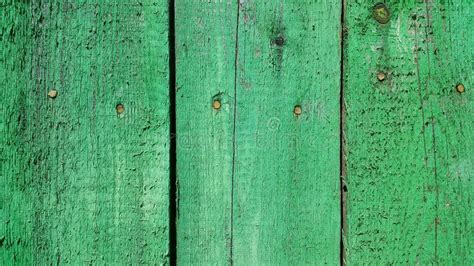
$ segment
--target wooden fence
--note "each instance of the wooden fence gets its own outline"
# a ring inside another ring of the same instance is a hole
[[[474,0],[367,1],[363,0],[154,0],[121,1],[79,0],[2,0],[1,7],[1,165],[1,217],[0,248],[2,265],[140,265],[227,265],[339,265],[419,265],[474,265],[473,99]]]

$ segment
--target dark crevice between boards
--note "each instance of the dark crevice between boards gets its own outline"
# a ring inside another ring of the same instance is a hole
[[[169,135],[170,146],[169,155],[169,229],[169,246],[168,250],[169,254],[169,261],[170,265],[177,265],[177,224],[176,226],[177,219],[178,205],[177,203],[178,199],[176,167],[176,115],[176,64],[175,41],[175,0],[169,0],[168,3],[168,23],[169,31],[168,29],[169,49],[169,105],[169,119],[170,123],[169,128],[170,128]]]
[[[345,0],[341,0],[340,34],[340,102],[340,170],[340,265],[346,265],[345,242],[345,237],[347,233],[347,211],[346,207],[347,191],[348,191],[345,180],[346,176],[345,137],[344,133],[345,121],[345,111],[344,88],[344,75],[345,53],[344,53],[346,44],[345,40],[347,36],[347,31],[345,21]]]
[[[230,209],[231,207],[230,216],[230,242],[229,259],[230,265],[233,265],[233,236],[234,226],[233,228],[234,218],[233,214],[234,210],[234,188],[235,166],[236,140],[236,124],[237,102],[237,89],[238,55],[238,50],[239,28],[240,6],[240,1],[237,4],[237,17],[235,39],[235,48],[234,71],[234,105],[233,122],[232,145],[232,165],[231,188],[231,204]]]
[[[233,216],[234,208],[234,187],[235,169],[236,141],[236,128],[237,106],[237,86],[238,64],[239,33],[240,11],[240,1],[237,1],[237,7],[235,37],[235,46],[234,69],[234,95],[233,118],[232,141],[232,165],[231,186],[230,209],[230,224],[229,257],[229,261],[230,265],[233,265],[233,243],[234,219],[234,214]]]

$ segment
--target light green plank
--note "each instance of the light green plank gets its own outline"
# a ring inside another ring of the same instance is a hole
[[[0,197],[2,206],[1,265],[100,264],[124,265],[135,264],[160,264],[168,262],[168,146],[168,24],[167,1],[118,2],[76,1],[7,1],[2,4],[2,65],[1,69],[2,133],[2,192]],[[125,112],[117,116],[116,106],[119,102],[125,106]],[[46,95],[53,88],[59,92],[54,100]]]
[[[235,37],[237,16],[237,6],[235,0],[203,1],[179,1],[175,2],[176,22],[176,58],[177,70],[176,74],[177,84],[176,93],[177,161],[178,197],[177,232],[177,261],[179,265],[223,265],[230,259],[231,231],[231,200],[232,150],[234,103],[233,104],[234,86]],[[212,106],[214,100],[221,101],[221,109],[215,110]]]
[[[340,231],[339,154],[340,51],[339,44],[341,5],[340,1],[328,1],[294,0],[290,1],[241,1],[239,24],[236,107],[236,133],[234,191],[233,260],[236,265],[335,265],[339,264]],[[298,116],[294,114],[294,107],[300,105],[303,112]]]
[[[345,126],[348,194],[347,237],[346,260],[349,265],[374,264],[414,264],[473,265],[473,186],[473,163],[470,153],[473,148],[472,89],[472,55],[473,39],[471,35],[473,1],[458,1],[386,1],[392,16],[387,24],[380,24],[372,18],[372,2],[347,1],[346,14],[347,34],[345,54],[345,93],[346,115]],[[455,89],[456,83],[464,83],[467,92],[460,94]],[[384,72],[386,77],[382,82],[377,79],[378,72]]]
[[[305,1],[272,2],[240,1],[238,32],[237,36],[237,1],[190,1],[176,3],[177,100],[177,169],[179,184],[178,237],[178,264],[226,264],[231,262],[238,264],[339,263],[339,114],[340,52],[339,47],[340,3]],[[294,105],[302,105],[303,114],[297,118],[293,113]],[[218,111],[211,108],[214,99],[222,101],[222,106]],[[286,39],[281,48],[274,41],[281,34]],[[238,62],[235,70],[235,56]]]

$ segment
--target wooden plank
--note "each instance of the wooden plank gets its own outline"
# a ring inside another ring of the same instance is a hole
[[[474,242],[473,209],[473,162],[469,152],[474,148],[473,139],[472,94],[469,89],[473,83],[472,53],[473,39],[471,35],[473,2],[468,0],[456,1],[413,1],[385,1],[391,16],[384,25],[373,18],[371,2],[347,1],[346,18],[348,35],[345,52],[345,93],[346,115],[345,126],[348,194],[346,260],[347,264],[414,264],[473,265],[474,255],[472,246]],[[463,94],[455,90],[457,83],[464,83],[466,90]],[[381,23],[386,19],[379,16]]]
[[[340,18],[342,5],[340,1],[295,0],[291,1],[240,1],[236,101],[235,158],[233,222],[233,260],[236,265],[274,265],[339,264],[340,247],[339,158],[340,47]]]
[[[339,93],[340,72],[339,28],[340,4],[332,2],[294,1],[274,3],[241,0],[237,37],[237,6],[234,1],[189,1],[176,3],[177,101],[177,169],[179,184],[178,243],[178,264],[199,263],[222,264],[229,260],[236,264],[334,263],[339,261]],[[301,105],[302,114],[296,117],[293,112],[296,105]],[[213,100],[219,100],[222,106],[217,110],[212,108]],[[237,56],[237,70],[234,65]]]
[[[177,84],[176,93],[177,166],[178,190],[177,239],[177,264],[201,264],[220,265],[230,259],[231,231],[231,201],[232,149],[234,105],[235,46],[237,14],[237,5],[235,0],[197,1],[179,1],[175,2],[176,24],[176,62],[177,66],[176,79]],[[220,102],[220,108],[213,109],[214,100]]]
[[[7,1],[2,4],[2,56],[1,77],[4,88],[1,92],[2,108],[2,204],[1,265],[100,264],[164,264],[168,262],[168,182],[169,131],[168,120],[168,30],[167,1],[148,1],[120,3],[89,1]],[[57,90],[57,97],[48,97],[48,92]],[[116,108],[120,103],[124,109]]]
[[[433,132],[433,145],[435,149],[437,193],[437,205],[438,212],[436,242],[436,258],[440,265],[474,265],[474,159],[472,155],[474,148],[474,102],[472,96],[474,84],[474,40],[473,36],[474,22],[474,1],[465,1],[429,3],[425,6],[427,19],[427,31],[433,35],[427,40],[428,62],[426,73],[428,95],[431,111],[431,125]],[[464,92],[457,91],[461,83],[464,88]]]

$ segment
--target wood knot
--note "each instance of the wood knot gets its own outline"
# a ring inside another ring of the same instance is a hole
[[[275,45],[279,46],[283,46],[285,43],[285,38],[281,36],[280,36],[276,38],[275,38],[273,42],[274,42]]]
[[[384,72],[380,72],[377,74],[377,78],[380,82],[381,81],[385,80],[386,77]]]
[[[383,3],[378,3],[374,6],[373,11],[373,15],[376,21],[377,21],[382,24],[385,24],[389,22],[390,18],[390,12],[386,5]]]

